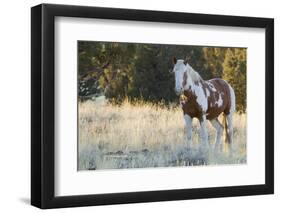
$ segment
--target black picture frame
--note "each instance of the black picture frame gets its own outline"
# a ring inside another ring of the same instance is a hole
[[[148,202],[204,198],[215,198],[220,197],[270,194],[274,193],[274,19],[250,17],[215,15],[186,13],[155,11],[104,8],[100,7],[74,6],[46,4],[42,4],[31,8],[31,204],[43,209],[52,208],[114,204]],[[54,59],[54,21],[57,16],[69,17],[92,18],[141,21],[191,24],[261,28],[265,29],[266,35],[265,62],[266,108],[265,112],[266,116],[265,139],[265,184],[257,185],[235,186],[216,187],[212,188],[184,189],[156,191],[103,194],[63,196],[57,197],[54,194],[55,184],[54,157],[55,145],[55,89],[54,80],[55,76]]]

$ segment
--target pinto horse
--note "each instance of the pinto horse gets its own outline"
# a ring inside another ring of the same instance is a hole
[[[175,93],[180,96],[180,102],[184,115],[187,132],[188,147],[191,145],[192,133],[192,119],[197,118],[200,122],[200,133],[201,140],[207,149],[209,145],[208,140],[208,134],[206,126],[206,120],[209,120],[216,131],[216,140],[215,147],[219,148],[221,144],[221,139],[224,127],[226,131],[225,141],[232,145],[233,139],[233,132],[232,117],[235,110],[235,94],[233,89],[227,82],[220,78],[216,78],[204,81],[199,74],[188,64],[186,60],[178,60],[174,57],[173,61],[174,65],[173,71],[175,75]],[[218,116],[223,113],[223,120],[224,125],[219,121]]]

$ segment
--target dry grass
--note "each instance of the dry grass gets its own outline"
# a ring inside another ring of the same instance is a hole
[[[208,124],[209,139],[210,145],[208,152],[202,152],[200,148],[199,131],[199,122],[194,118],[193,141],[193,146],[192,150],[186,150],[186,139],[184,123],[181,109],[178,107],[167,107],[140,102],[133,105],[126,101],[120,106],[107,104],[103,101],[88,101],[79,104],[79,170],[100,169],[135,168],[176,166],[201,165],[234,164],[246,163],[246,115],[240,115],[236,114],[234,117],[234,143],[232,153],[228,152],[225,146],[222,152],[215,152],[213,148],[215,138],[215,130]]]

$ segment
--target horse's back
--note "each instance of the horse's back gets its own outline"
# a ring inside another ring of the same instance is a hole
[[[227,115],[232,112],[235,105],[235,98],[233,98],[234,93],[232,87],[224,80],[219,78],[215,78],[207,81],[206,82],[209,92],[209,97],[207,94],[208,102],[207,118],[211,120],[217,117],[223,112]]]

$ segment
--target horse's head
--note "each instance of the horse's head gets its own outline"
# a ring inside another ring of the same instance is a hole
[[[178,61],[174,56],[173,61],[174,65],[173,72],[175,76],[175,91],[177,95],[180,95],[184,90],[185,85],[186,87],[187,81],[187,73],[188,69],[187,62],[186,60],[179,59]]]

